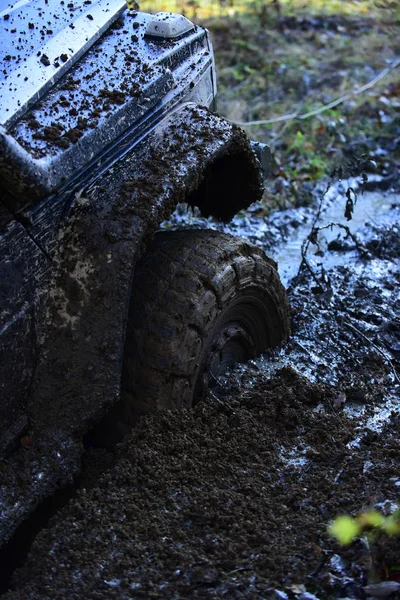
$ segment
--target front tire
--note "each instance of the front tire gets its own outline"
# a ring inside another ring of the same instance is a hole
[[[158,409],[189,408],[204,397],[207,388],[231,366],[255,357],[265,350],[287,339],[290,331],[289,307],[286,292],[280,281],[275,262],[266,257],[262,250],[236,237],[207,230],[157,232],[147,254],[139,263],[135,272],[127,332],[121,390],[124,405],[134,416]]]

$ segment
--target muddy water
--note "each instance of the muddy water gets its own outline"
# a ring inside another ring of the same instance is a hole
[[[211,219],[205,219],[184,205],[180,205],[170,220],[163,225],[168,228],[192,227],[197,228],[213,228],[242,237],[261,247],[276,260],[282,281],[289,290],[289,296],[295,313],[292,336],[288,347],[273,350],[222,378],[214,391],[218,395],[233,392],[249,393],[262,372],[265,377],[271,377],[279,369],[290,366],[314,383],[323,383],[338,389],[338,406],[350,417],[360,422],[360,430],[370,429],[380,432],[393,412],[399,408],[399,378],[392,361],[397,358],[400,350],[398,316],[394,296],[398,295],[399,254],[389,240],[389,256],[379,254],[377,240],[388,232],[395,240],[399,238],[400,193],[392,191],[383,192],[379,190],[362,193],[354,179],[338,183],[327,190],[324,186],[315,195],[314,206],[278,212],[268,218],[264,217],[262,205],[253,205],[245,212],[240,213],[228,224],[221,224]],[[354,356],[354,347],[361,347],[384,363],[387,374],[371,378],[369,391],[365,380],[369,373],[360,373],[360,366]],[[302,259],[302,248],[313,227],[323,228],[318,235],[318,245],[309,244],[306,258],[315,276],[303,271],[298,285],[293,278],[298,275]],[[357,191],[357,196],[351,221],[345,219],[346,191],[350,186]],[[293,447],[286,459],[293,466],[304,466],[304,456]],[[376,404],[374,400],[378,395],[384,378],[386,385]],[[349,445],[358,445],[361,437],[357,435]],[[321,289],[315,294],[316,280],[321,281]],[[352,239],[340,225],[348,227]]]
[[[381,225],[390,223],[394,207],[400,207],[400,195],[393,193],[383,194],[377,191],[359,194],[351,222],[344,217],[346,202],[345,196],[339,188],[334,188],[328,192],[321,216],[317,223],[318,228],[334,223],[348,226],[351,233],[361,235],[360,231],[368,222]],[[300,264],[301,248],[304,240],[310,232],[310,225],[306,223],[297,228],[293,235],[276,249],[271,249],[273,257],[278,263],[281,277],[285,285],[289,284],[290,280],[296,275]],[[324,255],[322,257],[315,254],[316,250],[310,253],[314,263],[321,263],[322,258],[326,269],[334,266],[348,263],[349,257],[346,253],[334,251],[327,251],[329,243],[337,239],[342,239],[346,236],[346,232],[336,226],[322,230],[318,239]],[[358,257],[354,254],[352,258],[356,263]]]
[[[264,249],[266,253],[277,261],[280,275],[284,285],[288,287],[292,278],[297,274],[301,261],[301,248],[304,241],[310,233],[317,213],[319,204],[322,198],[322,210],[316,226],[323,227],[333,223],[347,226],[352,234],[357,234],[362,237],[362,229],[369,223],[382,226],[391,224],[395,210],[400,208],[400,193],[384,192],[377,190],[363,193],[358,187],[357,181],[350,179],[332,186],[328,191],[322,186],[315,194],[316,199],[314,206],[277,212],[268,218],[262,216],[263,208],[261,204],[254,204],[234,217],[230,223],[222,224],[212,218],[206,219],[201,217],[197,210],[193,210],[185,204],[179,205],[169,221],[163,223],[162,228],[211,228],[242,237]],[[322,250],[325,268],[348,263],[349,259],[348,254],[330,250],[326,252],[328,244],[336,239],[343,240],[346,236],[346,232],[337,226],[323,230],[319,236],[320,247],[310,251],[309,257],[315,265],[322,264],[321,256],[315,253]],[[349,222],[344,216],[346,203],[346,191],[350,186],[357,191],[357,197],[352,218]],[[350,259],[356,264],[359,255],[354,252]]]

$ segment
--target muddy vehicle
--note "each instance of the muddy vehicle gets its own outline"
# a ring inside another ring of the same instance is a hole
[[[274,262],[241,239],[211,231],[156,232],[181,201],[225,221],[261,196],[269,162],[269,149],[250,142],[243,132],[213,112],[216,93],[215,67],[209,33],[180,15],[161,13],[154,15],[131,12],[121,0],[76,3],[33,0],[10,4],[0,0],[0,249],[0,391],[0,452],[1,498],[0,539],[3,544],[33,509],[59,486],[69,484],[78,472],[84,441],[99,422],[108,431],[132,424],[138,415],[154,409],[192,406],[227,367],[254,356],[287,338],[289,331],[289,308]]]

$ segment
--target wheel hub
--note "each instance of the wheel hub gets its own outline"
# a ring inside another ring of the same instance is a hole
[[[207,362],[205,372],[206,378],[210,373],[208,384],[211,388],[214,380],[226,373],[227,369],[232,367],[238,363],[244,362],[255,356],[255,351],[254,344],[250,336],[242,326],[238,325],[228,325],[223,330],[211,346],[210,353]]]

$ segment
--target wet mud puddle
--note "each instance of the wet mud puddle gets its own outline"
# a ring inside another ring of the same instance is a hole
[[[327,268],[348,263],[349,259],[349,253],[336,251],[328,246],[334,246],[336,240],[342,241],[346,236],[346,232],[335,225],[329,228],[329,224],[339,224],[348,227],[352,234],[358,235],[362,244],[362,229],[369,223],[376,225],[390,225],[394,208],[400,208],[400,194],[390,193],[384,194],[378,191],[359,194],[352,218],[349,222],[344,216],[346,201],[345,195],[334,188],[327,193],[326,200],[326,207],[322,211],[321,216],[317,223],[318,228],[326,227],[319,236],[319,243],[323,253],[323,260],[316,254],[311,253],[311,258],[314,264],[323,264]],[[279,270],[283,283],[288,286],[292,278],[296,276],[300,265],[302,245],[310,232],[310,225],[306,223],[297,227],[295,234],[291,237],[276,250],[271,249],[273,258],[277,261]],[[358,257],[355,252],[350,259],[357,263]]]
[[[193,210],[185,204],[179,205],[169,220],[164,222],[162,227],[167,229],[186,228],[210,228],[241,237],[263,248],[267,254],[276,260],[282,281],[287,288],[292,278],[296,276],[300,266],[302,245],[310,233],[323,194],[321,214],[316,224],[318,228],[323,228],[331,224],[337,224],[347,226],[352,234],[358,235],[362,244],[363,228],[368,224],[378,226],[390,226],[393,220],[398,218],[400,207],[400,192],[385,192],[378,190],[362,193],[357,187],[357,181],[350,179],[333,186],[324,194],[324,190],[317,191],[315,204],[311,207],[303,207],[277,212],[268,218],[262,216],[263,210],[261,204],[254,204],[234,217],[230,223],[223,224],[211,218],[202,218],[197,209]],[[310,252],[311,259],[315,265],[324,264],[325,268],[348,263],[349,259],[348,253],[336,251],[328,246],[335,246],[335,240],[338,240],[337,248],[346,236],[346,232],[336,225],[323,230],[319,236],[319,251],[324,252],[324,261],[315,252]],[[345,193],[349,186],[357,190],[357,198],[351,220],[345,219],[346,197]],[[350,259],[356,264],[359,255],[354,252]]]
[[[215,392],[237,392],[239,379],[241,393],[247,387],[249,393],[260,372],[271,378],[278,369],[293,368],[314,383],[322,383],[337,388],[337,405],[346,415],[360,422],[359,432],[349,444],[358,445],[363,430],[381,431],[394,411],[399,409],[399,374],[393,361],[397,361],[400,353],[399,296],[400,246],[400,192],[378,190],[361,192],[354,179],[348,179],[320,192],[313,206],[278,212],[266,219],[260,205],[253,205],[240,213],[228,224],[221,224],[211,218],[205,219],[184,205],[179,206],[164,228],[190,227],[199,228],[209,227],[242,237],[264,249],[267,254],[276,260],[282,281],[287,288],[294,314],[292,336],[288,346],[271,351],[221,379]],[[371,355],[371,360],[381,362],[386,376],[371,377],[367,367],[362,367],[357,353]],[[306,258],[310,269],[301,269],[302,251],[313,226],[318,227],[317,244],[309,243]],[[351,186],[357,193],[351,220],[345,219],[346,191]],[[287,459],[291,465],[305,465],[304,450],[299,454],[292,448]]]

